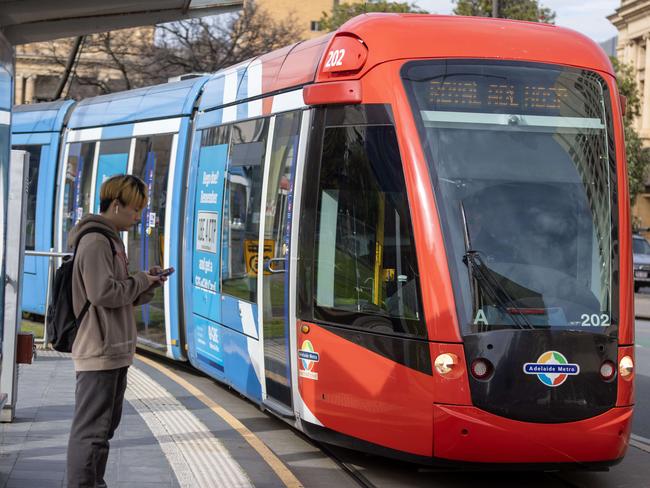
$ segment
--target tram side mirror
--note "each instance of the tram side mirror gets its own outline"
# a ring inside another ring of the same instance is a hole
[[[627,97],[622,95],[619,95],[621,107],[621,112],[622,116],[625,116],[627,107]]]
[[[323,83],[317,83],[305,86],[303,89],[303,99],[306,105],[321,105],[344,104],[358,104],[362,102],[361,88],[361,84],[359,80],[346,80],[344,81],[339,81]]]

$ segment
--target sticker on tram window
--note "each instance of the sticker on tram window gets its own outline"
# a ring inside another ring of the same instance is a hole
[[[196,250],[207,252],[217,254],[217,239],[218,213],[214,212],[198,212],[196,232]]]
[[[581,325],[585,327],[607,327],[612,324],[610,324],[610,316],[607,314],[581,314],[580,321],[581,319]]]

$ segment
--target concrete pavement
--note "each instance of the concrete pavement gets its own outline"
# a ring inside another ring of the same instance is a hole
[[[650,319],[650,293],[635,293],[635,317],[640,318],[646,319]]]

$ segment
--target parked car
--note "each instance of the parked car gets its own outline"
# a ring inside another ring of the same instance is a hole
[[[650,243],[643,237],[639,235],[633,235],[633,255],[634,277],[634,287],[636,293],[641,286],[650,286]]]

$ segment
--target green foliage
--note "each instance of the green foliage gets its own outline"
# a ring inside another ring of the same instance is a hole
[[[631,125],[634,119],[640,115],[641,99],[636,84],[633,65],[620,63],[617,58],[611,57],[610,59],[615,70],[618,88],[621,95],[627,98],[627,102],[626,113],[624,117],[624,121],[627,125]]]
[[[414,4],[410,4],[406,2],[391,2],[382,0],[371,3],[367,2],[350,4],[346,3],[339,3],[333,7],[331,14],[323,12],[319,22],[322,29],[326,31],[332,31],[337,29],[348,20],[358,15],[371,12],[411,13],[429,13],[421,9]]]
[[[639,194],[645,191],[645,185],[647,170],[650,163],[650,150],[643,147],[641,139],[634,127],[634,119],[640,115],[641,100],[635,79],[633,66],[620,63],[616,58],[610,58],[616,72],[618,88],[621,95],[627,98],[626,112],[624,116],[624,131],[630,202],[632,206],[636,198]]]
[[[631,124],[626,123],[624,128],[626,156],[630,197],[630,204],[633,205],[637,196],[645,190],[645,177],[650,160],[650,153],[648,149],[643,147],[641,139]]]
[[[554,24],[556,13],[549,8],[541,6],[537,0],[499,0],[498,5],[498,17],[502,18]],[[453,0],[456,5],[453,12],[457,15],[492,17],[493,0]]]

